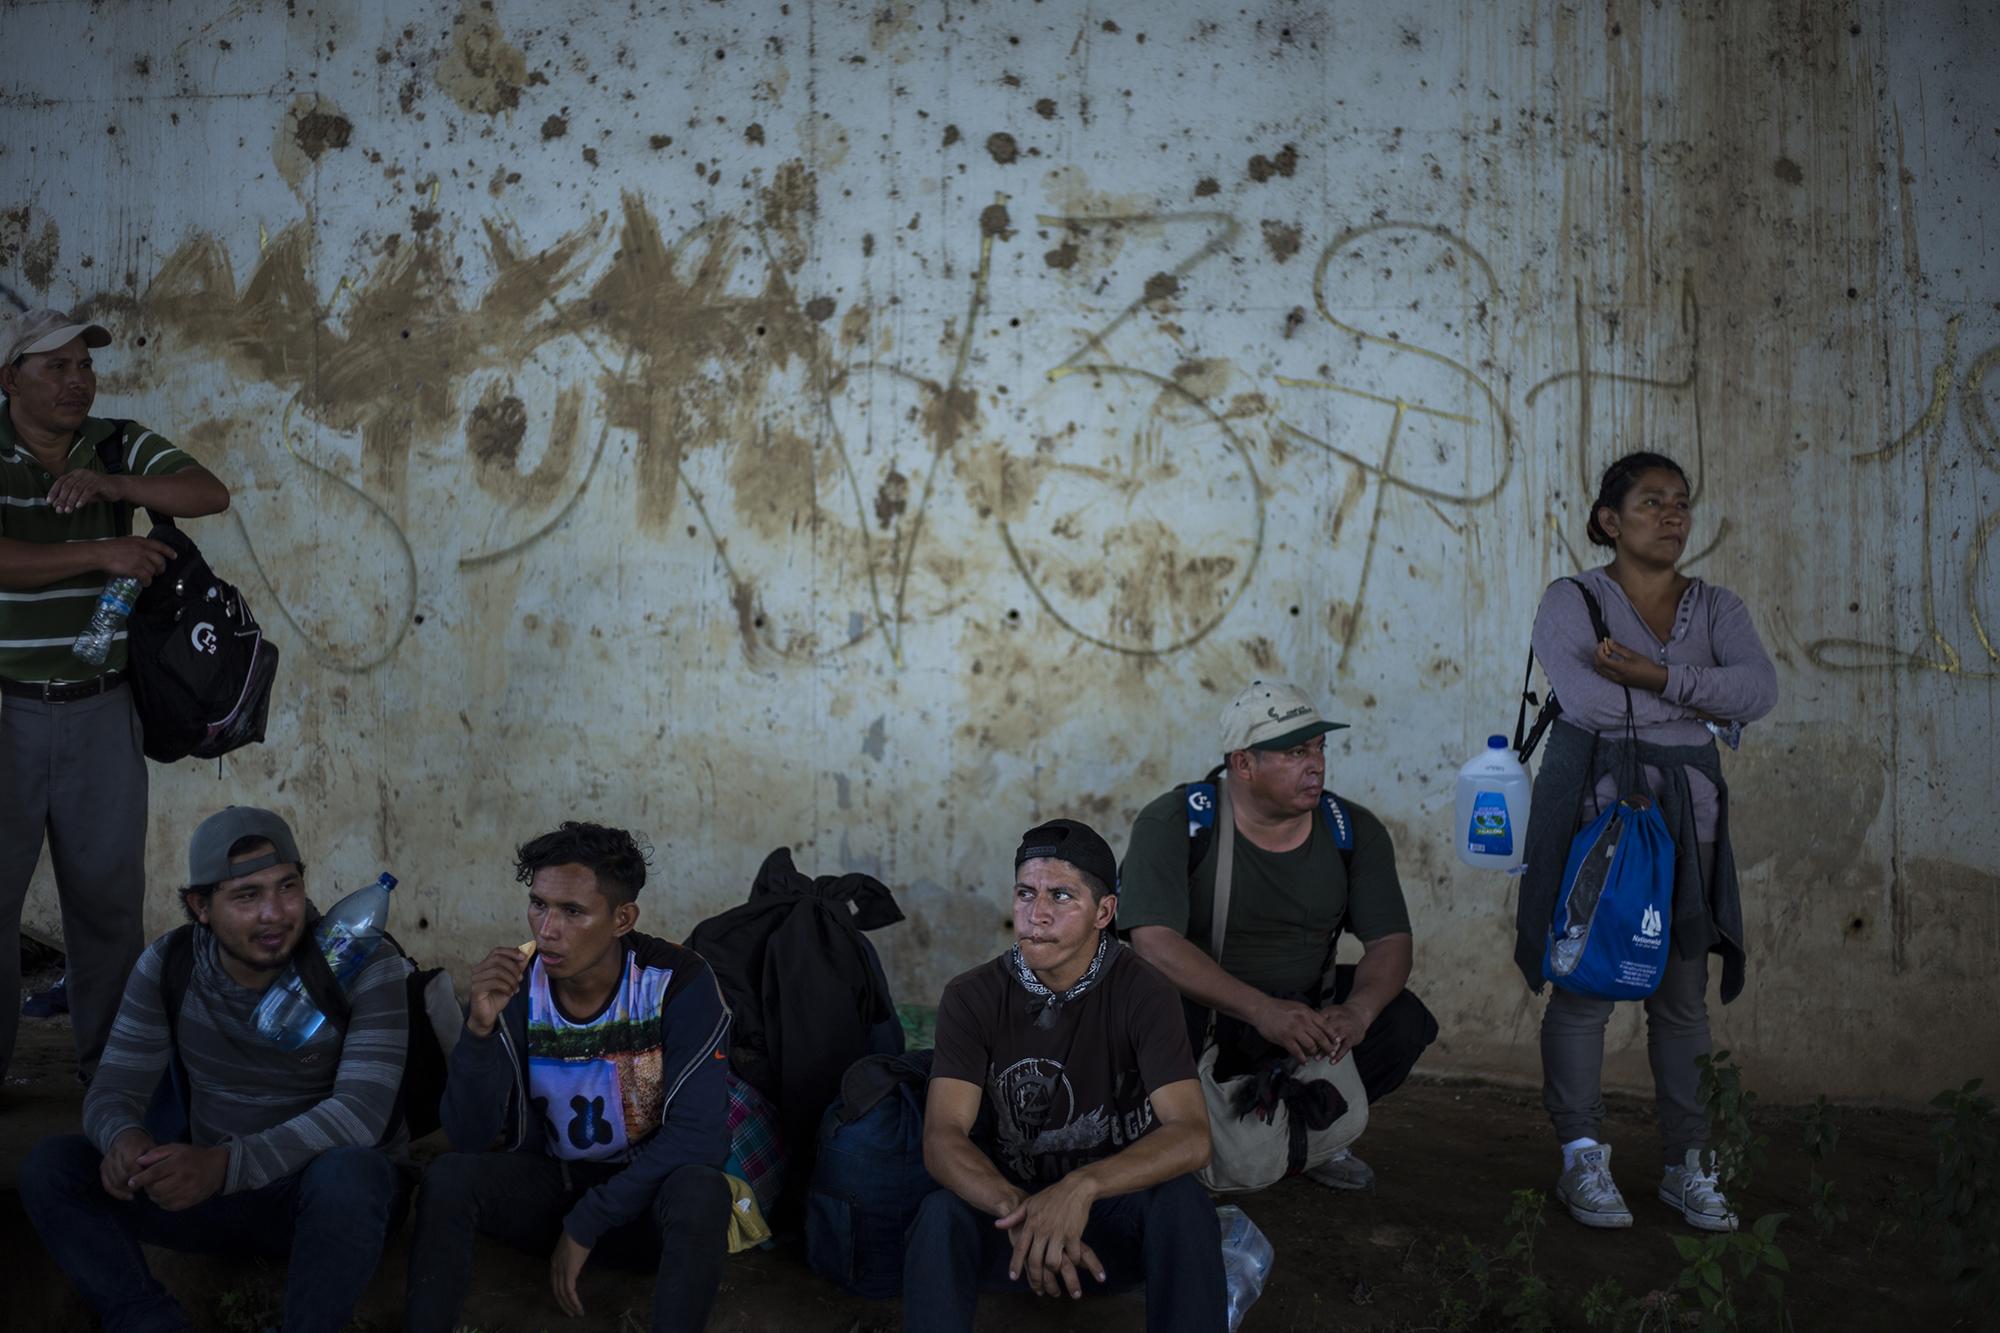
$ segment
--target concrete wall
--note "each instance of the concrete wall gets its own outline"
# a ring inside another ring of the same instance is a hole
[[[1511,715],[1531,611],[1546,580],[1588,562],[1583,505],[1604,462],[1639,445],[1678,455],[1699,480],[1698,573],[1744,594],[1779,665],[1784,702],[1726,759],[1754,955],[1749,987],[1718,1028],[1767,1091],[1910,1099],[1996,1066],[2000,912],[1995,541],[2000,526],[1995,11],[1981,4],[971,3],[100,3],[9,1],[0,89],[0,279],[28,302],[83,306],[116,328],[99,402],[180,440],[237,488],[233,513],[196,528],[216,564],[244,585],[286,657],[267,745],[155,773],[150,925],[170,924],[188,829],[224,801],[269,802],[297,821],[323,900],[391,866],[405,878],[401,938],[456,964],[524,932],[509,847],[565,815],[640,828],[660,851],[646,919],[670,934],[739,899],[764,852],[790,842],[810,870],[870,869],[895,885],[912,919],[880,937],[901,996],[919,1001],[1006,942],[1008,853],[1020,828],[1058,812],[1098,821],[1117,843],[1146,799],[1208,767],[1220,704],[1252,674],[1289,674],[1345,720],[1331,781],[1388,820],[1419,933],[1418,984],[1445,1026],[1435,1068],[1531,1075],[1539,1010],[1508,963],[1512,884],[1458,868],[1446,835],[1453,768]],[[1613,1022],[1613,1081],[1647,1082],[1637,1009]],[[56,920],[42,881],[29,920]]]

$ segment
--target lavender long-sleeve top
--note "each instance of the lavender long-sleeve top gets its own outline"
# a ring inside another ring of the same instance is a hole
[[[1776,674],[1743,601],[1728,590],[1694,578],[1680,600],[1671,634],[1663,643],[1603,567],[1576,575],[1596,596],[1612,639],[1668,668],[1667,684],[1660,694],[1634,687],[1630,693],[1635,728],[1639,740],[1666,745],[1696,745],[1713,742],[1701,715],[1747,723],[1765,716],[1778,702]],[[1624,734],[1626,697],[1624,688],[1596,674],[1592,664],[1597,638],[1583,596],[1564,578],[1546,589],[1537,613],[1532,639],[1534,652],[1562,705],[1564,722],[1601,734]],[[1688,772],[1698,839],[1713,841],[1718,814],[1716,789],[1702,774]],[[1586,821],[1618,797],[1616,776],[1605,777],[1583,817]],[[1659,771],[1648,767],[1644,778],[1656,794],[1660,787]]]

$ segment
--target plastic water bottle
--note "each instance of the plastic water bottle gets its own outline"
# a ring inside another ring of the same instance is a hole
[[[117,634],[131,614],[141,588],[139,579],[129,576],[115,576],[107,582],[101,594],[88,627],[80,633],[73,645],[73,655],[89,665],[99,666],[104,663]]]
[[[1274,1256],[1272,1244],[1242,1209],[1235,1205],[1222,1205],[1217,1210],[1227,1290],[1227,1312],[1229,1333],[1236,1333],[1249,1309],[1260,1296],[1268,1277]]]
[[[1515,872],[1523,863],[1532,784],[1527,773],[1511,751],[1504,735],[1489,736],[1486,749],[1461,767],[1457,781],[1454,838],[1459,859],[1473,868]]]
[[[314,943],[320,948],[336,981],[345,988],[366,962],[384,931],[391,893],[398,881],[393,875],[385,871],[376,882],[343,898],[315,924]],[[254,1024],[259,1033],[286,1050],[295,1050],[309,1041],[326,1021],[294,968],[282,982],[272,984],[254,1012]]]

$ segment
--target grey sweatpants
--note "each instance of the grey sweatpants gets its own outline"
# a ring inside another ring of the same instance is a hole
[[[1712,1049],[1707,1009],[1708,954],[1689,960],[1672,953],[1657,991],[1643,1002],[1647,1017],[1647,1041],[1665,1164],[1682,1165],[1687,1149],[1706,1147],[1709,1125],[1698,1094],[1699,1070],[1695,1060]],[[1602,1139],[1599,1132],[1605,1109],[1601,1088],[1604,1036],[1615,1002],[1579,996],[1553,987],[1540,1029],[1545,1103],[1560,1143],[1584,1137]],[[1714,844],[1699,846],[1704,883],[1713,871]]]
[[[47,835],[59,898],[67,963],[67,989],[80,1073],[93,1076],[122,996],[127,977],[143,947],[144,845],[147,817],[148,774],[130,688],[122,685],[108,693],[72,702],[51,704],[11,697],[0,699],[0,1076],[4,1076],[16,1042],[20,1003],[20,917],[28,888]]]

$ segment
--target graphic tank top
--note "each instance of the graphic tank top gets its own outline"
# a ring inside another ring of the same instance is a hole
[[[527,1037],[530,1104],[545,1124],[548,1152],[565,1160],[625,1161],[660,1125],[664,1097],[661,1016],[672,968],[642,967],[633,951],[626,949],[622,979],[603,1008],[588,1020],[570,1020],[557,1007],[539,958],[531,966]]]

